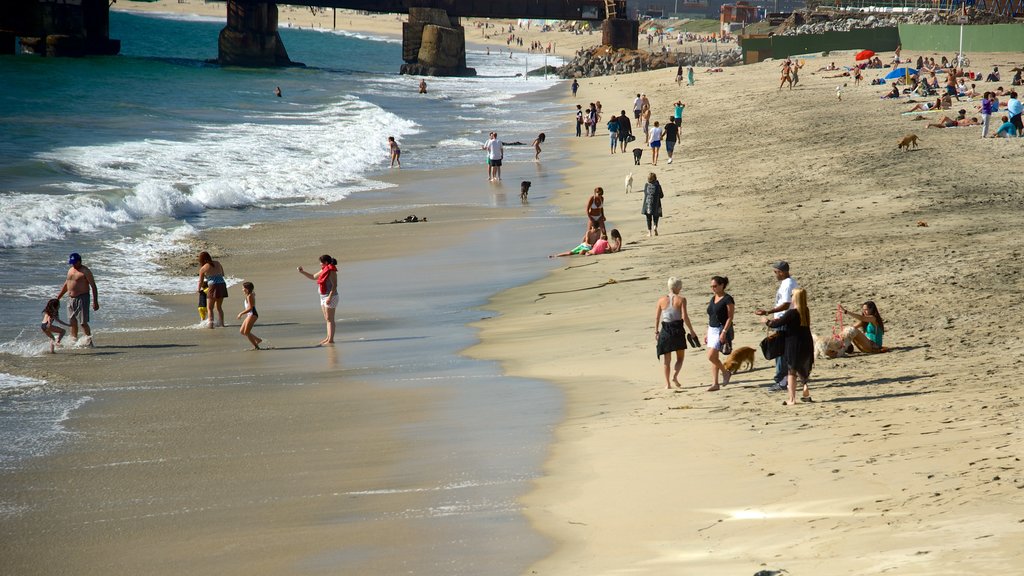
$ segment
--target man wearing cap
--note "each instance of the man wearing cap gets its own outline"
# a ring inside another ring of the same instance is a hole
[[[761,316],[773,313],[774,318],[779,318],[790,306],[792,299],[792,293],[794,289],[799,287],[796,281],[790,276],[788,261],[779,261],[772,265],[773,271],[779,283],[775,299],[775,304],[770,310],[759,309],[754,313]],[[784,366],[783,356],[776,357],[776,371],[773,379],[775,383],[771,389],[775,390],[787,390],[787,371]],[[783,326],[775,329],[784,332],[785,327]]]
[[[83,258],[77,253],[71,253],[68,262],[70,268],[65,281],[56,299],[60,300],[66,292],[70,297],[67,307],[68,319],[72,338],[77,340],[78,334],[78,325],[81,324],[84,333],[88,340],[88,345],[92,347],[91,332],[89,325],[90,291],[91,289],[91,304],[92,310],[99,310],[97,287],[90,269],[81,263]]]

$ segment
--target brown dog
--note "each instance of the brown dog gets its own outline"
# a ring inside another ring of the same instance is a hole
[[[751,347],[741,347],[734,350],[726,359],[723,363],[725,369],[732,373],[738,372],[743,364],[748,364],[748,370],[753,368],[755,353],[755,349]]]
[[[900,149],[910,150],[912,144],[914,148],[918,148],[918,143],[919,139],[916,134],[909,134],[904,136],[898,144],[897,148]]]

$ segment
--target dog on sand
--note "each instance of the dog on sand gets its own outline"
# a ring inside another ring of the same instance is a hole
[[[741,347],[736,349],[727,357],[723,363],[725,369],[734,374],[739,371],[745,363],[749,370],[753,368],[755,353],[755,349],[751,347]]]
[[[919,137],[915,134],[908,134],[903,137],[898,144],[897,148],[900,149],[910,150],[911,144],[915,150],[918,146]]]
[[[643,148],[633,148],[632,151],[635,165],[641,165],[641,160],[643,152]]]
[[[533,184],[529,181],[521,181],[521,192],[520,196],[522,202],[527,202],[529,190],[532,185]]]
[[[633,172],[629,172],[625,178],[625,193],[628,194],[632,191],[633,183]]]

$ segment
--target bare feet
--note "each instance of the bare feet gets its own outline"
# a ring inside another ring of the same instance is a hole
[[[716,384],[706,389],[706,391],[711,392],[720,390],[720,386]]]
[[[51,340],[50,345],[50,350],[51,354],[55,353],[55,345],[54,341]]]
[[[732,374],[729,370],[725,370],[722,375],[723,379],[722,384],[723,386],[728,384],[730,381]]]

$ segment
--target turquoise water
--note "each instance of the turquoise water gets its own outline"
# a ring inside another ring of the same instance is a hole
[[[281,34],[293,60],[306,62],[306,68],[262,69],[223,68],[206,62],[216,55],[221,22],[156,18],[118,12],[111,13],[111,36],[122,40],[122,55],[71,60],[22,56],[0,58],[0,75],[6,82],[0,97],[0,282],[0,352],[36,354],[43,348],[26,343],[25,327],[34,325],[45,300],[54,294],[66,270],[67,253],[78,252],[104,283],[105,301],[111,305],[94,322],[118,321],[128,301],[143,315],[163,313],[153,302],[139,301],[138,292],[189,292],[191,279],[168,276],[152,264],[156,255],[184,250],[184,241],[202,229],[298,217],[298,208],[335,203],[356,192],[388,187],[375,178],[388,164],[386,136],[395,136],[402,146],[405,169],[420,170],[478,163],[485,132],[497,128],[508,140],[532,141],[537,120],[548,116],[546,108],[520,101],[515,96],[543,89],[554,81],[515,78],[525,67],[543,63],[474,54],[469,59],[483,77],[472,79],[430,79],[430,94],[417,94],[418,78],[398,76],[401,46],[397,40],[377,40],[309,30],[282,29]],[[285,97],[272,96],[279,85]]]

